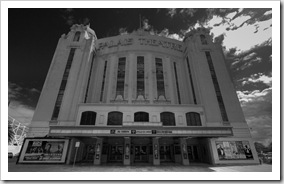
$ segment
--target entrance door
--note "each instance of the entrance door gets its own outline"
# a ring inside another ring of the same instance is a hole
[[[170,145],[162,145],[164,146],[160,146],[160,161],[170,161],[172,160],[171,147]]]
[[[94,160],[95,150],[95,145],[93,144],[85,146],[88,148],[86,150],[85,161],[93,161]]]
[[[140,146],[142,145],[136,146],[138,145],[134,146],[134,155],[135,153],[134,160],[136,162],[148,162],[148,151],[147,146],[144,145]]]
[[[188,159],[191,161],[198,161],[200,160],[198,152],[199,147],[195,145],[189,145],[188,147],[187,145]]]
[[[110,145],[109,157],[109,161],[114,162],[121,162],[123,158],[123,146],[121,145]]]

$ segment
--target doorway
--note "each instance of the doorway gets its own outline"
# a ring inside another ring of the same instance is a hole
[[[171,146],[169,145],[164,145],[160,146],[160,161],[166,161],[164,162],[168,161],[172,161],[173,160],[172,151],[173,151]]]
[[[144,145],[135,145],[134,148],[134,162],[148,162],[148,146]]]
[[[122,162],[123,158],[123,145],[110,145],[109,157],[108,157],[109,162]]]
[[[200,159],[199,148],[200,150],[199,146],[195,145],[190,145],[188,146],[187,147],[188,157],[189,161],[198,162],[200,162]]]
[[[89,144],[87,145],[86,146],[86,153],[84,159],[84,161],[91,162],[94,160],[95,152],[95,144]]]

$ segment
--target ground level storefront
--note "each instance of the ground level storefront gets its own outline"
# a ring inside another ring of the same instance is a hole
[[[67,164],[72,164],[76,159],[76,163],[80,162],[91,163],[98,165],[109,163],[115,163],[123,165],[133,165],[142,163],[146,165],[159,165],[162,163],[178,163],[184,165],[189,165],[192,163],[212,163],[212,160],[207,138],[194,138],[172,137],[105,137],[85,138],[75,137],[77,138],[72,138],[67,159]],[[76,149],[76,143],[80,142],[80,146]]]
[[[113,128],[103,127],[89,127],[51,126],[49,135],[41,138],[28,138],[25,142],[20,156],[19,163],[61,163],[70,164],[83,163],[95,165],[113,164],[120,165],[160,165],[164,163],[173,164],[190,165],[196,163],[216,165],[237,164],[258,164],[259,160],[251,137],[234,137],[232,131],[232,127],[147,127],[143,128],[139,127],[117,127]]]

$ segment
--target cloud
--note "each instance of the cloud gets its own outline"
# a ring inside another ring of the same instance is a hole
[[[14,103],[9,106],[8,112],[9,116],[10,116],[20,122],[22,125],[29,126],[31,122],[32,118],[34,114],[34,109],[31,109],[31,107],[20,104],[18,104],[14,102]]]
[[[262,142],[265,144],[271,142],[272,132],[272,88],[270,87],[260,91],[261,90],[247,91],[237,91],[238,96],[247,122],[249,127],[251,127],[251,133],[254,140]]]
[[[261,73],[257,73],[259,74],[254,74],[249,77],[251,78],[244,78],[242,83],[243,85],[252,83],[256,83],[260,82],[265,84],[271,87],[272,85],[272,77],[270,76],[265,75]]]
[[[229,71],[233,77],[233,80],[237,89],[238,90],[243,91],[247,90],[252,91],[255,89],[261,89],[261,90],[265,89],[270,82],[264,80],[269,79],[264,77],[265,76],[271,77],[272,63],[272,48],[271,43],[272,41],[271,38],[261,43],[256,45],[249,50],[238,53],[236,47],[224,52],[226,58],[226,62],[230,69]],[[258,87],[262,84],[261,88]],[[261,78],[257,80],[260,76]],[[261,75],[265,75],[263,76],[261,77]]]
[[[15,83],[9,82],[8,83],[8,95],[10,103],[9,105],[8,112],[9,116],[10,116],[26,126],[28,126],[30,123],[32,119],[34,113],[36,101],[39,99],[32,99],[34,98],[38,98],[40,94],[40,91],[35,88],[25,88]]]
[[[272,37],[272,27],[270,27],[272,24],[272,17],[269,13],[270,9],[223,9],[225,10],[214,9],[211,13],[212,18],[207,19],[204,26],[212,28],[210,33],[214,33],[215,37],[217,37],[222,34],[226,34],[224,39],[223,44],[226,48],[226,49],[237,48],[237,54],[243,51],[248,50],[254,46],[267,40]]]
[[[176,8],[169,8],[168,10],[168,14],[172,17],[176,14]]]

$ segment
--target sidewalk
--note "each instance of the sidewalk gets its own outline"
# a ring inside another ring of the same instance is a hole
[[[272,172],[272,165],[265,165],[267,164],[260,165],[238,166],[214,166],[206,164],[194,164],[189,166],[185,166],[176,164],[161,164],[160,166],[144,165],[124,166],[111,164],[99,166],[96,166],[88,164],[76,164],[74,168],[73,165],[57,164],[16,164],[16,158],[12,158],[14,159],[9,159],[8,172]]]

